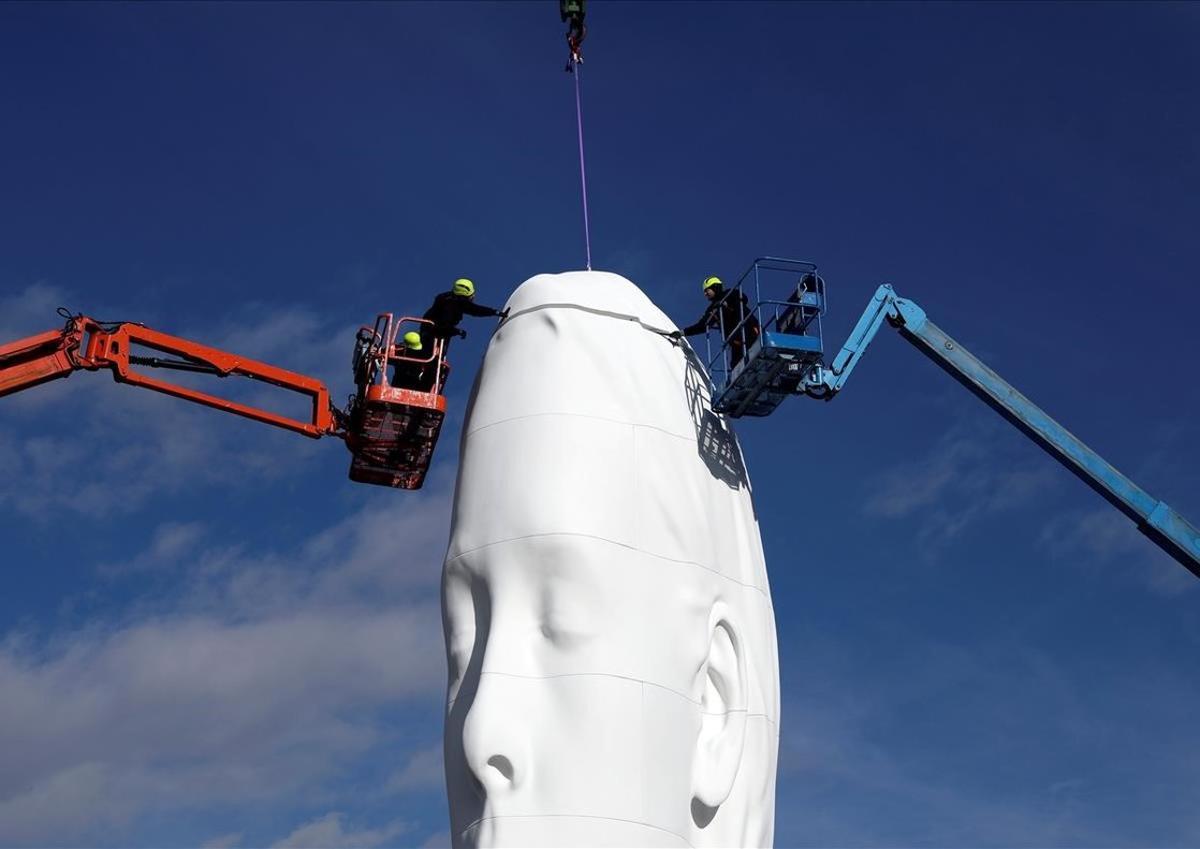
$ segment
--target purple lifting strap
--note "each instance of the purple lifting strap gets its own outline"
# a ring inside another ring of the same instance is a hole
[[[586,269],[591,271],[590,230],[588,216],[588,205],[582,122],[582,116],[580,90],[580,63],[572,57],[572,70],[575,82],[575,90],[577,113],[577,121],[582,193],[586,256]]]

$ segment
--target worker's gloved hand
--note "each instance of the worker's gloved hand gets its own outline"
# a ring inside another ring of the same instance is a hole
[[[681,340],[683,336],[682,332],[679,330],[675,330],[666,335],[671,339],[677,341]]]

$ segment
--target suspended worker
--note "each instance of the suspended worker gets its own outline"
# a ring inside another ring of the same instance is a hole
[[[737,289],[726,290],[720,277],[710,276],[703,281],[703,293],[709,303],[702,316],[697,322],[683,329],[674,331],[668,335],[677,340],[684,336],[694,336],[715,329],[723,333],[730,352],[730,369],[734,367],[741,361],[745,352],[759,337],[759,324],[749,307],[748,301],[744,293]]]
[[[571,72],[574,64],[582,62],[581,47],[587,32],[584,20],[586,12],[586,0],[560,0],[560,16],[562,21],[568,23],[569,27],[566,37],[570,52],[569,59],[565,70]]]
[[[428,355],[422,341],[420,333],[411,330],[402,336],[403,350],[393,361],[395,368],[392,384],[398,387],[426,392],[431,391],[435,378],[437,366]]]
[[[508,314],[499,310],[474,303],[475,287],[472,281],[466,278],[460,278],[453,283],[451,290],[437,295],[431,307],[424,313],[423,318],[430,321],[432,325],[422,325],[420,334],[422,343],[431,348],[435,339],[445,340],[442,352],[444,356],[450,337],[457,336],[465,339],[466,331],[458,328],[465,315],[480,317],[497,316],[504,317]]]

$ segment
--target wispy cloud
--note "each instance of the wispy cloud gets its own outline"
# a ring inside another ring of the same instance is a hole
[[[342,812],[331,812],[323,816],[301,825],[285,838],[272,844],[273,849],[337,849],[359,847],[366,849],[383,845],[410,830],[410,825],[398,820],[376,829],[347,829],[344,824],[345,816]]]
[[[202,523],[168,521],[155,528],[148,545],[145,549],[127,560],[117,563],[99,564],[96,569],[100,574],[112,577],[170,569],[187,562],[194,553],[203,546],[206,529]]]
[[[893,519],[915,517],[919,537],[925,546],[940,547],[955,539],[970,525],[981,518],[1014,508],[1054,487],[1057,480],[1057,467],[1040,455],[1014,451],[1009,441],[1000,438],[997,426],[972,422],[950,428],[923,456],[887,469],[871,481],[864,505],[866,515]]]
[[[435,833],[426,838],[421,845],[421,849],[449,849],[452,845],[451,837],[448,830]]]
[[[780,756],[777,846],[1082,846],[1193,845],[1197,824],[1188,790],[1199,778],[1200,735],[1188,730],[1187,713],[1199,695],[1195,683],[1166,665],[1129,666],[1119,661],[1082,670],[1008,635],[997,635],[970,647],[905,638],[883,664],[861,654],[862,648],[817,638],[805,644],[807,676],[786,694]]]
[[[379,500],[292,546],[252,554],[211,539],[201,525],[170,523],[160,526],[126,569],[115,563],[104,567],[108,580],[136,584],[143,569],[167,569],[179,578],[159,595],[140,595],[83,629],[46,636],[10,632],[0,646],[0,844],[103,842],[130,831],[143,817],[184,810],[239,810],[248,805],[286,807],[336,780],[347,767],[385,751],[397,757],[393,730],[382,712],[417,704],[423,712],[436,705],[445,682],[439,607],[435,590],[445,543],[448,496],[445,490],[398,501]],[[284,841],[290,845],[377,845],[400,833],[398,824],[351,830],[337,814],[298,826]],[[408,753],[408,787],[426,786],[433,765],[425,749]],[[380,542],[404,539],[403,558],[394,545]]]
[[[415,752],[404,766],[393,773],[384,785],[384,793],[395,793],[420,789],[440,789],[444,787],[443,747],[440,741],[435,745]]]
[[[435,465],[422,494],[377,493],[364,506],[293,541],[258,549],[225,537],[214,524],[178,519],[161,523],[129,558],[92,564],[110,605],[80,630],[11,630],[0,642],[0,843],[30,845],[118,842],[149,818],[199,811],[273,811],[273,817],[309,815],[280,842],[290,845],[378,845],[408,831],[408,826],[367,815],[336,801],[354,804],[341,783],[348,770],[361,768],[378,775],[373,785],[394,794],[428,792],[440,769],[425,729],[417,746],[396,739],[396,711],[435,721],[445,677],[437,590],[449,516],[450,469]],[[240,493],[286,477],[329,447],[146,391],[117,386],[104,375],[80,375],[4,399],[0,412],[0,508],[34,517],[138,515],[151,502],[212,487],[237,487]],[[298,307],[277,310],[251,305],[213,323],[160,329],[319,377],[333,389],[349,382],[348,348],[355,329]],[[40,283],[0,300],[0,332],[13,339],[57,326],[56,306],[71,302],[70,293]],[[245,827],[210,838],[213,845],[268,844],[274,837]],[[259,387],[249,383],[229,394],[257,403],[266,400]],[[85,583],[62,600],[67,607],[97,591]],[[111,315],[154,321],[115,309]]]
[[[170,495],[209,486],[255,485],[283,478],[310,463],[319,451],[339,451],[330,439],[320,444],[261,425],[141,389],[117,385],[104,373],[80,373],[6,398],[0,406],[0,506],[35,518],[67,513],[96,518],[132,512],[157,495]],[[348,354],[355,329],[303,308],[272,309],[250,305],[214,324],[158,328],[321,379],[329,388],[335,405],[350,388]],[[0,339],[13,339],[59,326],[55,306],[71,300],[70,293],[40,282],[0,301]],[[301,397],[259,383],[171,373],[166,380],[199,386],[212,393],[305,418],[308,403]]]
[[[68,296],[64,290],[45,281],[40,281],[25,286],[13,294],[0,297],[0,340],[7,342],[53,329],[62,324],[62,319],[56,315],[57,308],[65,305]]]
[[[1103,566],[1112,570],[1119,570],[1155,592],[1167,596],[1176,596],[1196,589],[1200,584],[1192,574],[1161,550],[1148,538],[1139,532],[1132,521],[1111,507],[1105,505],[1094,510],[1068,512],[1055,517],[1045,524],[1039,536],[1039,543],[1043,550],[1056,559],[1083,564],[1088,567]]]

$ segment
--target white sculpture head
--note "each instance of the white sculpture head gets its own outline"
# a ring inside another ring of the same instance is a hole
[[[677,347],[654,331],[675,327],[631,281],[605,272],[534,276],[509,299],[510,317],[491,340],[466,417],[451,536],[443,577],[443,608],[449,667],[445,755],[453,842],[457,846],[762,846],[771,844],[778,728],[778,668],[773,615],[758,529],[737,442],[708,408],[706,383],[687,347]]]

